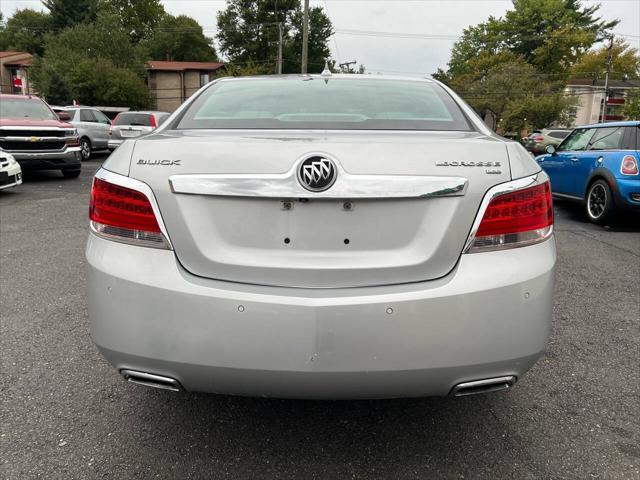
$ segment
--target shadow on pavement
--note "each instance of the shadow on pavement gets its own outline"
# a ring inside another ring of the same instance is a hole
[[[143,416],[135,417],[131,430],[140,432],[138,440],[150,456],[148,462],[162,464],[165,455],[175,455],[175,447],[184,449],[185,461],[207,463],[215,456],[231,463],[242,462],[259,477],[256,465],[270,466],[289,478],[287,474],[301,474],[312,470],[325,479],[359,471],[358,477],[387,476],[414,471],[412,465],[423,472],[425,468],[444,472],[482,470],[477,463],[489,468],[493,462],[487,462],[487,447],[505,447],[490,454],[500,456],[503,463],[508,455],[521,456],[514,448],[512,426],[504,424],[492,411],[509,409],[509,404],[515,401],[512,392],[452,399],[437,398],[359,401],[305,401],[243,398],[201,394],[168,395],[164,392],[139,390],[131,399],[140,403],[129,407],[138,412],[144,412]],[[234,465],[236,475],[241,467]]]
[[[602,226],[591,223],[588,219],[584,210],[584,206],[581,203],[567,200],[554,199],[554,205],[556,213],[562,215],[567,219],[603,230],[618,232],[640,232],[640,212],[636,212],[627,210],[619,212],[616,218],[608,225]]]

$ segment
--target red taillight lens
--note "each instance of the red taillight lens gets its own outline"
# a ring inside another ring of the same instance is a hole
[[[535,142],[540,142],[544,141],[544,137],[542,136],[537,136],[533,138]]]
[[[95,178],[91,194],[89,215],[94,232],[99,235],[114,240],[124,241],[130,243],[167,248],[167,243],[162,233],[149,198],[142,192],[129,188],[114,184],[99,178]]]
[[[621,173],[627,175],[637,175],[639,171],[637,159],[634,156],[628,155],[623,158],[621,166]]]
[[[532,244],[544,240],[551,234],[553,223],[553,210],[551,196],[550,185],[547,181],[538,185],[499,195],[492,199],[486,208],[479,226],[472,241],[467,249],[468,252],[506,248],[510,248]]]
[[[156,115],[151,115],[151,126],[152,128],[156,128],[157,126],[157,122],[155,116]]]

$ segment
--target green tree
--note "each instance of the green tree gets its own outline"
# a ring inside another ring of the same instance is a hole
[[[610,35],[610,31],[619,21],[605,21],[598,17],[599,5],[583,6],[580,0],[513,0],[513,8],[500,18],[490,17],[487,21],[465,29],[460,40],[455,43],[446,70],[440,69],[433,76],[458,90],[481,115],[490,112],[510,128],[524,125],[524,119],[536,127],[543,127],[556,122],[564,122],[574,109],[574,100],[563,95],[564,82],[569,76],[571,67],[577,63],[594,43]]]
[[[521,98],[515,99],[509,102],[506,107],[502,117],[501,129],[505,131],[518,131],[526,127],[530,126],[538,129],[547,127],[552,124],[567,125],[571,123],[574,109],[576,102],[576,98],[558,92],[539,95],[527,95]]]
[[[51,22],[54,29],[58,30],[81,23],[93,21],[97,17],[99,0],[42,0],[43,5],[49,10],[51,17]]]
[[[604,21],[597,15],[600,5],[584,7],[579,0],[513,0],[513,9],[508,11],[503,18],[490,17],[487,21],[465,29],[460,40],[454,44],[447,71],[440,70],[437,74],[441,79],[466,72],[468,61],[481,54],[495,54],[503,52],[509,52],[522,57],[541,72],[561,77],[567,73],[569,68],[580,59],[594,43],[609,36],[612,28],[618,24],[620,20]]]
[[[640,88],[637,88],[630,91],[625,100],[625,104],[624,108],[623,113],[629,120],[640,120]]]
[[[190,61],[217,61],[217,56],[213,44],[213,40],[205,36],[202,28],[193,18],[182,15],[176,17],[171,15],[165,15],[155,29],[152,37],[148,44],[153,60]]]
[[[504,39],[508,49],[515,54],[522,55],[530,63],[541,71],[562,73],[573,64],[596,42],[608,37],[612,29],[618,24],[620,20],[606,21],[597,16],[600,5],[583,6],[580,0],[513,0],[514,9],[507,12],[503,22]]]
[[[124,30],[128,33],[132,42],[138,42],[148,40],[153,36],[155,29],[167,14],[160,0],[104,0],[100,7],[111,13],[115,14],[120,21]]]
[[[144,78],[146,67],[147,52],[140,46],[132,44],[127,33],[119,28],[119,20],[111,15],[101,14],[95,22],[80,24],[64,30],[57,35],[47,35],[44,56],[35,58],[31,73],[31,77],[35,88],[52,103],[67,103],[71,100],[77,100],[84,104],[126,106],[133,108],[145,108],[151,106],[151,99]]]
[[[446,73],[439,69],[437,75],[443,80],[456,75],[463,74],[469,70],[467,63],[480,55],[491,55],[506,51],[502,24],[502,20],[494,17],[490,16],[488,20],[475,26],[471,26],[463,30],[463,34],[460,40],[454,44]]]
[[[619,39],[614,42],[610,52],[612,58],[610,78],[615,79],[636,79],[640,78],[640,56],[637,48],[633,48],[623,40]],[[605,45],[596,50],[590,51],[584,55],[580,61],[571,68],[571,76],[579,78],[604,78],[606,63],[609,54],[608,45]]]
[[[523,98],[540,88],[540,80],[536,73],[535,69],[522,58],[510,53],[503,53],[498,55],[484,54],[470,61],[472,68],[470,72],[453,77],[450,85],[460,94],[483,116],[490,112],[498,123],[508,106],[515,101]]]
[[[43,55],[44,36],[51,30],[51,18],[49,14],[29,9],[17,10],[8,20],[4,29],[4,33],[6,44],[5,48],[10,50],[23,51],[34,54]]]
[[[5,35],[6,25],[4,20],[4,16],[0,10],[0,51],[4,51],[8,50],[8,40],[6,34]]]
[[[227,0],[227,8],[217,14],[217,38],[221,52],[232,62],[239,64],[249,63],[267,65],[270,72],[274,72],[277,58],[279,33],[278,24],[282,24],[283,40],[283,73],[300,73],[302,44],[302,29],[303,17],[300,0],[259,0],[252,2],[241,0]],[[333,32],[333,28],[329,19],[321,7],[311,7],[309,13],[308,72],[321,72],[330,54],[328,41]]]

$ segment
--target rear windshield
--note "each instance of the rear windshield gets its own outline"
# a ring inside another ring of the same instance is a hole
[[[113,123],[113,125],[123,125],[142,126],[146,126],[151,127],[152,125],[151,114],[135,113],[120,113],[116,118]]]
[[[332,129],[363,130],[471,130],[470,126],[461,110],[449,95],[439,85],[422,81],[400,80],[347,79],[334,78],[326,80],[316,77],[294,77],[287,79],[269,79],[259,78],[222,81],[205,90],[186,111],[176,125],[176,129],[239,128],[274,129]]]
[[[53,112],[42,100],[23,98],[25,99],[3,97],[0,101],[0,118],[26,119],[37,120],[59,120]]]

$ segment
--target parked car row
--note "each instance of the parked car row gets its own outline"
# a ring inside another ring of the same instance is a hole
[[[166,112],[147,111],[143,112],[122,112],[112,121],[98,109],[84,106],[51,107],[43,100],[35,96],[0,94],[0,190],[21,183],[23,171],[34,170],[59,170],[65,178],[77,178],[81,172],[81,161],[89,159],[95,150],[114,150],[126,139],[140,136],[148,133],[163,123],[171,115]]]
[[[135,111],[119,113],[112,122],[104,113],[95,108],[83,106],[70,106],[66,107],[52,107],[59,114],[67,114],[69,117],[68,121],[77,129],[80,140],[82,160],[88,160],[94,151],[103,150],[115,150],[126,138],[134,138],[150,132],[159,126],[171,115],[167,112],[155,111]]]

